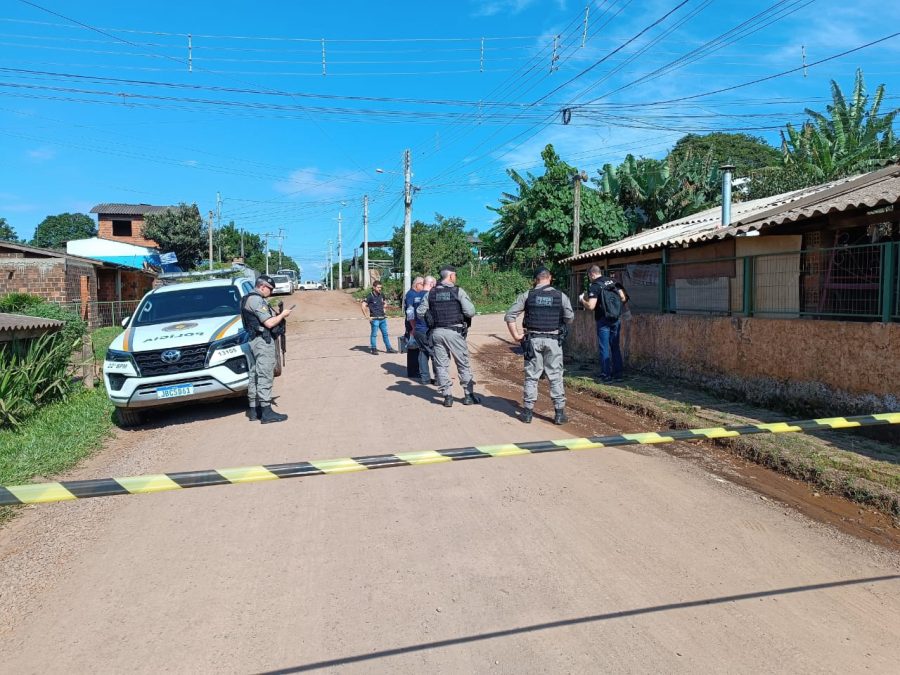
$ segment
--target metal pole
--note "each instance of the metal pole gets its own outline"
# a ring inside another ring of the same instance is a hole
[[[721,227],[729,227],[731,224],[731,206],[732,176],[735,166],[727,164],[721,166],[720,169],[723,173],[722,180],[722,218]]]
[[[404,292],[410,288],[411,284],[411,211],[412,199],[411,176],[411,164],[410,151],[408,148],[404,154],[405,207],[404,220],[404,283],[403,288]]]
[[[369,268],[369,254],[368,231],[368,195],[365,195],[363,199],[363,231],[364,235],[363,268],[363,282],[364,288],[368,289],[370,287]]]

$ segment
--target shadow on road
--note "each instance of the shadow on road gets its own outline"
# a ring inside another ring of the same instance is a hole
[[[263,675],[285,675],[327,668],[333,668],[383,658],[466,644],[516,635],[642,615],[757,599],[767,597],[825,590],[833,588],[900,580],[900,574],[839,581],[783,588],[666,604],[553,621],[484,633],[388,649],[365,654],[361,654],[265,672]]]
[[[382,362],[382,367],[387,373],[398,377],[398,382],[388,387],[387,391],[395,391],[406,395],[419,397],[435,403],[441,402],[441,398],[436,388],[420,384],[416,379],[408,377],[406,367],[393,362]],[[513,400],[501,397],[482,394],[476,391],[481,400],[481,406],[507,415],[514,418],[518,418],[518,404]],[[460,403],[460,398],[454,395],[455,403]],[[456,392],[460,392],[457,387]]]
[[[141,431],[166,428],[173,425],[188,424],[201,420],[209,420],[218,419],[244,413],[248,405],[246,395],[238,397],[234,397],[215,402],[190,404],[178,407],[158,409],[148,408],[145,413],[144,422],[137,427],[123,429],[127,431]],[[276,407],[278,397],[273,397]]]

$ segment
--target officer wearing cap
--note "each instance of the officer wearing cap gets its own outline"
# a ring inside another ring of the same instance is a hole
[[[289,308],[277,314],[267,301],[274,289],[274,281],[268,275],[260,275],[256,281],[254,290],[241,299],[241,314],[245,330],[250,334],[250,347],[254,360],[249,373],[247,418],[252,421],[258,420],[263,424],[287,420],[287,415],[278,413],[272,410],[272,391],[277,355],[277,347],[273,331],[277,332],[291,312]]]
[[[465,394],[463,405],[471,405],[482,401],[473,391],[475,383],[470,366],[466,337],[471,320],[476,312],[474,305],[465,291],[456,285],[456,268],[447,264],[440,270],[440,281],[427,294],[417,308],[416,315],[426,320],[433,344],[433,360],[436,373],[437,386],[443,398],[443,405],[450,408],[453,404],[452,385],[449,374],[450,357],[456,362],[459,380]]]
[[[554,423],[560,425],[568,421],[565,411],[564,371],[562,343],[565,336],[565,326],[574,320],[573,308],[567,295],[552,287],[552,275],[545,267],[535,270],[533,289],[519,295],[504,317],[508,330],[513,339],[522,344],[525,351],[525,370],[522,422],[531,423],[533,416],[533,410],[538,394],[538,382],[542,374],[546,374],[550,387],[550,393],[555,409]],[[524,334],[520,333],[517,326],[517,317],[524,312]]]

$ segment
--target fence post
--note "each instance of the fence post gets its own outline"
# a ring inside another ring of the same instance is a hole
[[[891,320],[894,306],[894,293],[897,283],[895,275],[897,266],[895,256],[897,244],[892,241],[882,246],[881,265],[881,321],[888,324]]]
[[[754,269],[754,258],[750,256],[743,257],[743,313],[747,318],[753,315],[753,291],[754,277],[753,273]]]
[[[667,271],[668,259],[668,250],[663,247],[661,261],[659,271],[659,309],[660,313],[667,313],[668,309]]]

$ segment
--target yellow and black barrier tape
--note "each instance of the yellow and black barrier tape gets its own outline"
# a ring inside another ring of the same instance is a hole
[[[150,493],[190,488],[354,472],[382,468],[419,465],[494,457],[503,457],[561,451],[575,451],[632,445],[668,443],[677,441],[725,438],[746,435],[820,431],[882,425],[900,424],[900,412],[850,417],[839,417],[787,422],[749,424],[725,427],[640,433],[470,447],[442,450],[429,450],[381,455],[306,461],[300,462],[126,477],[67,481],[0,487],[0,505],[34,504],[119,495]]]

